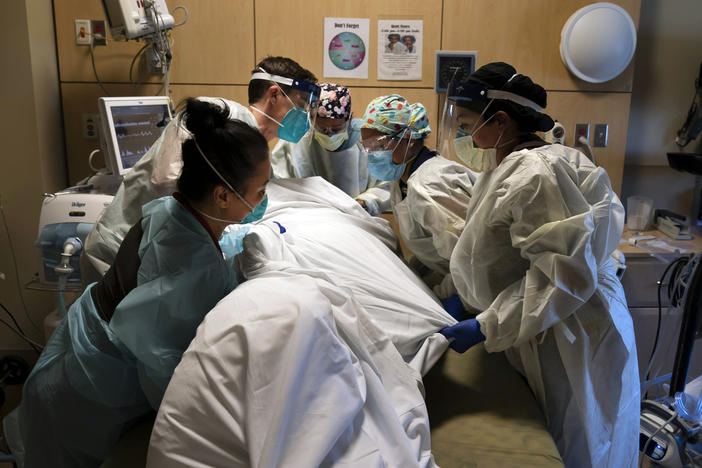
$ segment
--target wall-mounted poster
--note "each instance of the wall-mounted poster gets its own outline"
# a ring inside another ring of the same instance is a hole
[[[368,71],[369,19],[357,18],[324,18],[324,77],[353,78],[368,79]]]
[[[422,40],[423,20],[378,20],[378,80],[422,80]]]

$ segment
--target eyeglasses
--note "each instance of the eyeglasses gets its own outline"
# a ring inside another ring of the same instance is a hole
[[[380,135],[378,136],[370,137],[362,140],[362,144],[364,148],[368,151],[375,151],[389,149],[395,137],[390,135]]]

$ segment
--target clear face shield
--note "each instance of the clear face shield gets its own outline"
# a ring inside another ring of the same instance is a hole
[[[486,108],[490,103],[488,96],[488,90],[484,87],[472,83],[452,81],[447,90],[439,131],[439,152],[442,156],[456,160],[461,160],[459,154],[464,137],[471,136],[477,127],[476,122],[482,119],[475,119],[475,112],[467,110],[468,103],[474,103],[473,108]],[[473,122],[469,122],[466,117],[471,115]]]
[[[265,80],[289,87],[287,92],[281,87],[281,91],[290,103],[292,107],[280,122],[265,114],[264,115],[278,124],[277,136],[282,139],[296,144],[304,134],[315,124],[321,89],[317,84],[307,81],[288,78],[261,71],[253,74],[251,79]],[[258,112],[263,113],[260,109],[254,108]]]
[[[439,151],[442,156],[456,160],[461,160],[470,168],[479,172],[495,165],[495,161],[486,161],[484,157],[493,155],[477,147],[472,137],[477,132],[488,122],[484,115],[495,99],[507,100],[535,110],[539,113],[544,109],[527,98],[506,91],[489,89],[476,83],[452,81],[449,85],[447,92],[440,126],[439,141]],[[494,148],[489,149],[494,152]]]

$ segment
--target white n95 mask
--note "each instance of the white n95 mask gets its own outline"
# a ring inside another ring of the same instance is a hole
[[[315,140],[325,149],[329,151],[334,151],[338,149],[348,138],[348,130],[343,130],[345,131],[336,134],[328,135],[315,131],[314,136]]]

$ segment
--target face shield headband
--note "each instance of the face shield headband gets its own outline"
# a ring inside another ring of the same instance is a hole
[[[447,94],[447,99],[454,102],[459,107],[473,101],[487,103],[495,99],[507,100],[525,107],[528,107],[540,113],[545,109],[529,99],[511,92],[501,90],[489,89],[487,87],[471,82],[451,82]],[[515,76],[515,74],[508,82]]]
[[[250,107],[255,111],[260,113],[278,125],[277,137],[296,144],[315,122],[321,89],[318,85],[304,80],[297,80],[267,73],[261,69],[263,71],[254,73],[251,79],[256,79],[265,80],[282,85],[288,86],[296,95],[302,97],[305,103],[301,105],[295,102],[282,87],[278,87],[292,106],[285,115],[281,122],[275,119],[253,105]]]
[[[508,91],[492,89],[478,83],[463,81],[463,82],[452,80],[449,84],[447,92],[447,98],[445,102],[440,125],[439,148],[440,153],[449,157],[455,157],[459,159],[454,143],[454,139],[466,136],[471,132],[461,129],[458,120],[458,108],[471,108],[483,116],[485,112],[495,100],[509,101],[537,112],[541,113],[544,108],[529,99]],[[512,81],[519,74],[514,74],[507,82]],[[473,131],[478,130],[474,127]]]
[[[308,103],[308,108],[305,110],[310,111],[309,107],[320,100],[321,87],[312,82],[304,80],[298,80],[277,75],[269,74],[260,67],[260,72],[252,73],[251,80],[256,80],[254,79],[269,81],[287,86],[305,95]],[[287,95],[283,90],[283,94]]]

